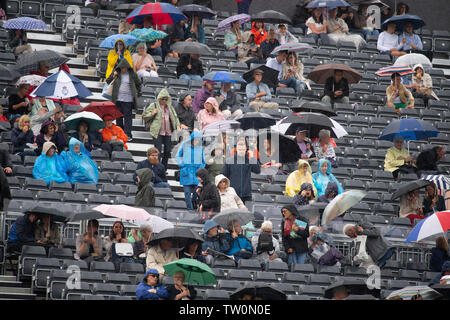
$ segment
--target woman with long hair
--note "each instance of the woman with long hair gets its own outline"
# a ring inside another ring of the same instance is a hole
[[[105,261],[109,261],[111,258],[112,251],[111,253],[113,243],[128,243],[128,241],[124,225],[121,221],[115,221],[111,230],[110,234],[106,237],[104,239],[104,247],[106,251]]]
[[[426,216],[435,212],[443,211],[446,210],[444,197],[438,194],[438,192],[437,187],[435,183],[431,183],[431,184],[425,187],[425,193],[423,201],[423,212]]]
[[[286,61],[283,65],[282,74],[282,79],[285,80],[292,78],[296,80],[296,88],[300,88],[299,92],[302,92],[306,88],[310,89],[309,80],[305,78],[303,74],[304,66],[299,60],[295,52],[289,52]]]
[[[327,30],[328,21],[323,22],[325,21],[324,20],[322,13],[322,8],[316,8],[313,12],[312,16],[306,21],[306,26],[308,27],[306,36],[314,38],[314,39],[317,45],[319,39],[320,39],[322,43],[328,43]]]

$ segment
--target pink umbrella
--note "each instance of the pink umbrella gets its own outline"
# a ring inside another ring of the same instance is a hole
[[[141,208],[137,208],[125,205],[112,205],[102,204],[92,209],[100,212],[104,215],[114,217],[125,220],[148,220],[151,216],[147,211]]]

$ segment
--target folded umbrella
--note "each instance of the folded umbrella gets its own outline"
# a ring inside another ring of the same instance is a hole
[[[201,242],[205,241],[199,236],[200,235],[192,230],[192,229],[184,227],[173,227],[171,228],[165,229],[161,231],[151,239],[150,243],[149,241],[150,246],[156,245],[159,241],[163,239],[172,240],[177,247],[180,248],[184,247],[189,240],[196,240]]]
[[[346,211],[361,201],[368,193],[358,190],[349,190],[340,194],[333,199],[326,207],[323,213],[321,225],[324,225],[338,216],[343,214]]]
[[[124,41],[126,47],[130,46],[135,44],[138,40],[135,36],[124,34],[117,34],[115,35],[111,35],[106,38],[100,43],[99,47],[113,49],[116,41],[120,39]]]
[[[169,263],[163,266],[165,271],[169,276],[173,276],[177,271],[182,271],[185,275],[185,282],[190,284],[205,285],[212,284],[217,282],[215,274],[211,268],[207,265],[195,259],[184,258]]]
[[[30,72],[39,70],[39,62],[44,61],[48,62],[50,66],[50,69],[59,68],[62,64],[68,62],[69,58],[54,51],[50,50],[41,50],[39,51],[34,51],[31,53],[19,55],[16,63],[15,70],[22,75],[27,75],[31,73]]]
[[[351,5],[350,4],[343,0],[313,0],[315,1],[311,1],[306,7],[307,8],[324,8],[333,9],[339,7],[348,7]]]
[[[194,4],[190,4],[188,5],[184,5],[179,7],[179,8],[187,17],[197,16],[201,19],[209,19],[213,18],[216,14],[216,12],[207,7],[200,5]]]
[[[171,46],[171,49],[182,54],[189,54],[210,55],[215,53],[205,44],[193,41],[178,41]]]
[[[231,28],[231,26],[235,21],[239,21],[240,25],[250,21],[251,20],[251,16],[247,14],[237,14],[239,15],[234,15],[225,19],[220,22],[219,22],[218,26],[216,30],[217,32],[226,30]]]
[[[235,120],[241,123],[240,128],[244,130],[251,129],[261,129],[268,128],[276,123],[276,119],[271,116],[267,114],[259,112],[248,112],[236,118]]]
[[[422,54],[414,53],[410,53],[405,55],[401,56],[395,61],[394,66],[408,66],[413,67],[418,64],[422,64],[425,68],[426,67],[432,68],[432,64],[428,57]]]
[[[92,95],[89,89],[85,87],[83,83],[78,79],[62,70],[61,70],[49,77],[38,86],[31,94],[31,96],[44,97],[56,99],[79,98],[84,98]]]
[[[140,25],[143,24],[144,18],[148,16],[152,16],[153,24],[156,25],[175,24],[183,20],[188,20],[184,14],[176,7],[171,4],[167,3],[148,3],[138,7],[131,12],[125,19],[131,24],[136,24]]]
[[[253,73],[256,69],[260,69],[263,73],[262,82],[269,86],[270,87],[274,87],[277,85],[278,81],[278,77],[279,71],[272,68],[268,67],[265,65],[261,65],[247,72],[243,75],[244,80],[248,83],[254,82]]]
[[[96,114],[101,118],[102,118],[102,120],[105,115],[109,115],[113,117],[113,119],[117,119],[123,117],[123,114],[122,114],[114,103],[110,101],[107,101],[103,102],[93,102],[89,104],[85,107],[81,108],[78,112],[89,111],[87,112],[92,112]]]
[[[440,293],[433,289],[427,286],[409,286],[398,290],[394,291],[390,293],[386,300],[391,300],[395,299],[400,298],[404,300],[411,300],[412,297],[416,295],[420,295],[425,300],[435,300],[441,297],[442,296]]]
[[[252,15],[252,19],[253,21],[258,20],[260,20],[266,23],[277,23],[293,25],[291,19],[284,14],[280,12],[272,10],[266,10],[256,13],[258,14]]]
[[[78,112],[71,115],[64,120],[64,124],[65,124],[67,130],[77,130],[79,122],[82,121],[88,123],[89,131],[90,132],[94,132],[99,130],[105,128],[105,125],[103,120],[96,114],[92,112],[84,111],[82,112]]]
[[[407,182],[403,184],[397,189],[391,197],[391,200],[394,200],[412,191],[423,188],[426,186],[431,184],[431,182],[426,180],[418,179],[413,181]]]
[[[438,136],[439,132],[432,124],[426,121],[417,119],[409,118],[405,118],[407,119],[394,120],[385,127],[380,135],[378,139],[381,140],[394,141],[396,137],[401,136],[407,141],[414,140],[423,140],[429,138]]]
[[[221,82],[242,83],[247,83],[239,74],[226,71],[212,71],[203,76],[203,80],[210,80],[216,82]]]
[[[233,292],[230,296],[230,300],[240,300],[243,296],[247,295],[251,295],[251,300],[257,300],[254,298],[258,298],[258,300],[286,300],[287,298],[285,293],[275,288],[271,285],[263,283],[256,283],[247,281],[242,287]]]
[[[445,191],[449,189],[450,189],[450,178],[444,175],[426,175],[421,178],[421,179],[435,183],[436,186],[440,195],[444,195]]]
[[[304,52],[312,49],[312,47],[310,44],[302,43],[287,43],[278,46],[270,53],[273,54],[274,54],[280,51],[297,52]]]
[[[445,211],[437,212],[429,216],[422,220],[415,226],[406,239],[405,243],[412,242],[417,242],[428,237],[438,234],[443,233],[450,229],[450,210]]]
[[[15,70],[13,66],[11,67],[0,64],[0,80],[3,81],[8,82],[13,81],[21,76],[21,74]]]
[[[20,17],[18,18],[10,19],[4,22],[3,26],[1,26],[5,29],[32,30],[48,30],[49,28],[47,24],[44,21],[37,19],[29,17]]]
[[[301,101],[296,102],[291,106],[290,107],[293,111],[298,112],[314,112],[323,114],[329,117],[335,116],[337,115],[332,109],[331,104],[321,102],[309,101],[299,100]]]
[[[318,84],[325,84],[328,78],[333,77],[335,70],[339,70],[343,71],[343,77],[347,80],[349,84],[357,83],[361,80],[362,76],[359,72],[352,68],[346,65],[342,64],[331,63],[331,64],[318,65],[308,74],[308,78]]]
[[[150,218],[150,214],[145,210],[141,208],[133,207],[125,205],[113,205],[103,204],[93,208],[93,209],[102,213],[103,215],[117,218],[125,220],[145,220]]]
[[[240,225],[242,226],[254,220],[254,216],[253,213],[247,210],[237,209],[229,209],[221,212],[213,217],[212,219],[225,229],[227,228],[228,223],[235,220],[239,221]]]
[[[42,82],[46,80],[46,77],[41,76],[37,75],[25,75],[27,76],[23,76],[17,81],[16,86],[18,86],[22,84],[28,84],[35,87],[39,86]]]
[[[375,72],[376,75],[381,76],[392,76],[392,74],[397,73],[401,75],[401,76],[409,74],[414,73],[414,71],[411,66],[405,65],[393,65],[395,66],[384,67]]]
[[[172,223],[162,218],[155,215],[151,215],[148,219],[144,220],[133,220],[132,223],[137,225],[140,226],[144,224],[148,224],[152,227],[153,233],[158,233],[166,229],[172,228],[174,227]]]
[[[389,23],[394,22],[396,23],[396,31],[399,32],[403,32],[404,28],[404,25],[408,22],[412,23],[413,29],[414,30],[419,29],[426,25],[424,21],[418,16],[414,15],[404,14],[405,15],[401,15],[393,16],[382,23],[381,26],[383,30],[386,30]]]

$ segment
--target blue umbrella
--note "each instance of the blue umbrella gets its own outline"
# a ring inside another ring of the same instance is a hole
[[[3,24],[3,28],[8,29],[30,30],[45,30],[49,29],[49,28],[45,22],[41,20],[28,17],[21,17],[17,18],[8,20]]]
[[[80,80],[62,70],[49,77],[38,86],[31,94],[31,96],[46,97],[56,99],[79,98],[83,98],[93,95],[83,84]]]
[[[403,137],[405,141],[414,140],[421,140],[429,138],[438,136],[439,132],[434,126],[427,122],[422,120],[407,118],[408,119],[395,120],[390,123],[382,132],[378,139],[383,140],[394,141],[395,137],[399,136]]]
[[[333,9],[339,7],[348,7],[351,5],[346,2],[347,1],[341,0],[313,0],[313,1],[309,3],[306,7],[307,8],[325,8]]]
[[[414,30],[418,29],[424,26],[425,26],[425,22],[419,17],[415,15],[405,15],[407,14],[403,15],[394,16],[384,21],[382,25],[381,26],[383,30],[387,30],[387,25],[391,22],[395,22],[397,26],[396,27],[396,31],[401,32],[404,30],[404,26],[406,22],[411,22]]]
[[[135,36],[122,34],[115,34],[117,35],[112,35],[108,37],[103,40],[99,47],[113,49],[116,41],[120,39],[121,39],[125,42],[125,46],[127,46],[134,45],[137,41],[138,40]]]
[[[222,82],[243,83],[247,83],[240,75],[235,73],[223,71],[214,71],[207,73],[203,78],[203,80],[209,80],[217,82]]]

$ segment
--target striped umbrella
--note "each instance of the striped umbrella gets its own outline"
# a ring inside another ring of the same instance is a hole
[[[414,73],[414,70],[409,66],[405,65],[403,66],[391,66],[382,68],[375,72],[376,75],[381,76],[390,76],[395,73],[397,73],[401,75],[401,76],[409,74]]]
[[[231,26],[235,21],[239,21],[240,25],[250,21],[251,20],[251,16],[247,14],[238,14],[225,19],[219,23],[217,28],[216,31],[223,31],[231,28]]]
[[[158,25],[175,24],[183,20],[188,20],[186,16],[176,7],[168,3],[147,3],[147,4],[140,6],[132,11],[127,17],[126,20],[131,24],[143,24],[145,17],[152,17],[153,25]]]
[[[272,54],[274,54],[280,51],[299,52],[307,51],[308,50],[312,49],[311,45],[303,43],[287,43],[276,47],[271,53]]]
[[[445,190],[450,189],[450,177],[443,175],[425,175],[427,176],[423,176],[421,179],[435,183],[439,191],[437,192],[441,195],[443,195],[445,191]]]
[[[138,40],[137,38],[131,35],[121,34],[117,34],[115,35],[111,35],[106,38],[100,43],[99,47],[113,49],[116,42],[116,41],[120,39],[124,41],[126,47],[131,46],[129,45],[134,45]]]
[[[56,99],[64,99],[76,97],[77,98],[83,98],[93,95],[84,85],[80,80],[62,70],[49,77],[38,87],[31,93],[31,96],[36,97],[44,97]]]
[[[435,213],[429,216],[421,221],[416,225],[408,236],[405,242],[406,243],[413,241],[416,242],[439,233],[444,233],[450,229],[450,210]]]
[[[404,300],[411,300],[412,297],[418,294],[423,297],[424,300],[434,300],[440,297],[442,295],[435,290],[427,286],[409,286],[398,290],[394,291],[385,299],[388,300],[394,299],[398,297],[399,297],[403,299]]]
[[[8,29],[30,30],[45,30],[49,29],[49,28],[45,22],[41,20],[29,17],[21,17],[17,18],[8,20],[3,24],[3,28]]]

